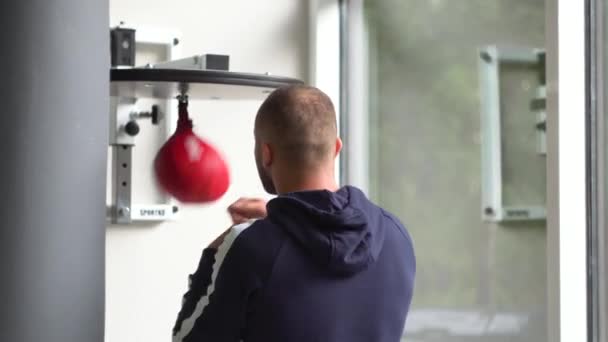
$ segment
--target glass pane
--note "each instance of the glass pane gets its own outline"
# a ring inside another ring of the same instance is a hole
[[[543,151],[542,100],[532,104],[542,82],[543,65],[538,61],[498,63],[498,104],[485,97],[492,85],[482,79],[485,63],[479,51],[491,46],[507,51],[510,47],[536,57],[544,46],[545,9],[543,0],[370,0],[365,3],[369,32],[371,101],[370,118],[371,193],[377,202],[399,216],[407,226],[414,240],[417,253],[418,271],[414,300],[407,324],[404,341],[546,341],[546,223],[544,219],[525,219],[528,208],[544,209],[546,169]],[[491,149],[484,137],[483,120],[491,120],[483,110],[483,102],[499,107],[500,137],[495,148],[502,173],[502,206],[516,208],[510,214],[524,213],[524,220],[494,220],[488,217],[502,211],[498,208],[483,208],[484,174],[494,174],[482,160],[482,148]]]

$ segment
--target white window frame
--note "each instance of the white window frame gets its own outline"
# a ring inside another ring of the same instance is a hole
[[[343,134],[346,142],[344,165],[344,181],[355,185],[368,194],[370,190],[371,158],[369,129],[370,125],[370,84],[370,51],[368,47],[370,42],[367,22],[364,10],[365,0],[346,0],[343,9],[343,55],[342,60],[344,64],[342,68],[344,74],[342,78],[343,100],[344,130]]]
[[[586,126],[586,69],[587,65],[586,46],[586,1],[550,0],[546,2],[547,88],[547,159],[548,180],[547,184],[548,198],[547,208],[548,218],[547,235],[548,317],[549,341],[573,342],[588,341],[587,274],[587,238],[586,143],[587,139]]]
[[[341,75],[340,71],[341,63],[340,12],[341,1],[337,0],[309,0],[309,83],[325,92],[329,96],[333,103],[336,111],[338,127],[341,127]],[[338,183],[342,183],[342,176],[341,158],[336,158],[336,179]]]
[[[368,96],[369,92],[369,74],[366,70],[368,65],[367,36],[363,7],[365,0],[309,0],[309,17],[310,83],[327,93],[333,101],[338,117],[338,124],[340,128],[340,135],[345,144],[341,157],[336,162],[338,183],[356,186],[366,193],[369,191],[370,155],[368,140],[369,110]],[[345,54],[349,56],[348,64],[342,63]],[[344,96],[345,93],[358,94],[358,96]]]

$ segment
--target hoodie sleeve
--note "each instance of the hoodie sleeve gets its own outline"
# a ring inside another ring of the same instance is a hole
[[[237,342],[241,340],[244,329],[249,296],[259,285],[247,262],[246,250],[237,237],[249,224],[234,227],[216,251],[208,249],[204,251],[197,271],[192,275],[189,289],[185,295],[183,305],[173,331],[173,342]]]

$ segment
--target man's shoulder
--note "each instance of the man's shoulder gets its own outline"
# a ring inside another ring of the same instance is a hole
[[[231,229],[232,241],[230,248],[230,252],[236,255],[244,262],[257,264],[261,267],[265,267],[268,263],[272,263],[284,240],[285,235],[279,227],[275,225],[267,219],[258,220],[235,226]]]
[[[411,268],[415,273],[416,265],[416,259],[415,254],[414,243],[412,238],[405,226],[397,216],[388,211],[384,209],[380,208],[385,220],[392,229],[390,230],[395,238],[389,240],[394,247],[402,253],[402,255],[406,255],[408,260],[411,262]],[[399,238],[402,237],[403,239]]]
[[[284,234],[280,228],[267,219],[260,219],[243,224],[234,226],[232,229],[238,236],[237,240],[241,246],[242,245],[256,249],[255,247],[268,244],[282,239]]]
[[[400,235],[403,235],[408,242],[411,243],[412,241],[411,237],[406,227],[398,217],[392,213],[387,210],[380,207],[378,207],[380,210],[385,219],[392,225],[394,229],[400,233]]]
[[[395,215],[387,210],[383,208],[378,206],[383,216],[394,224],[395,226],[404,228],[405,227],[401,220]]]

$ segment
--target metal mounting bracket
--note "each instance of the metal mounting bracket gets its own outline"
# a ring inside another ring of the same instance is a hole
[[[531,205],[503,206],[502,150],[501,121],[500,80],[500,71],[501,65],[510,64],[538,66],[541,83],[535,98],[531,100],[531,110],[537,112],[537,120],[535,129],[537,130],[537,150],[541,158],[546,154],[545,131],[545,124],[546,116],[544,107],[546,92],[544,82],[544,50],[532,48],[503,47],[487,46],[479,51],[480,90],[481,98],[481,129],[482,171],[482,219],[493,222],[542,220],[546,219],[546,209],[544,205]]]
[[[159,115],[156,108],[148,111],[141,111],[137,106],[137,99],[130,97],[121,97],[111,96],[109,141],[112,148],[112,179],[111,183],[112,191],[110,206],[107,211],[113,224],[129,224],[140,221],[161,221],[175,218],[179,210],[178,206],[171,198],[167,197],[164,203],[156,204],[136,204],[132,202],[132,155],[135,144],[137,130],[129,130],[127,124],[136,122],[137,119],[150,118],[163,127],[162,132],[163,136],[169,137],[175,129],[176,112],[174,106],[174,100],[167,100],[166,115]],[[135,40],[138,45],[151,45],[165,47],[168,59],[174,59],[179,56],[180,45],[179,47],[180,35],[175,32],[150,29],[136,29],[135,34]],[[159,116],[164,116],[162,120],[158,121]]]

